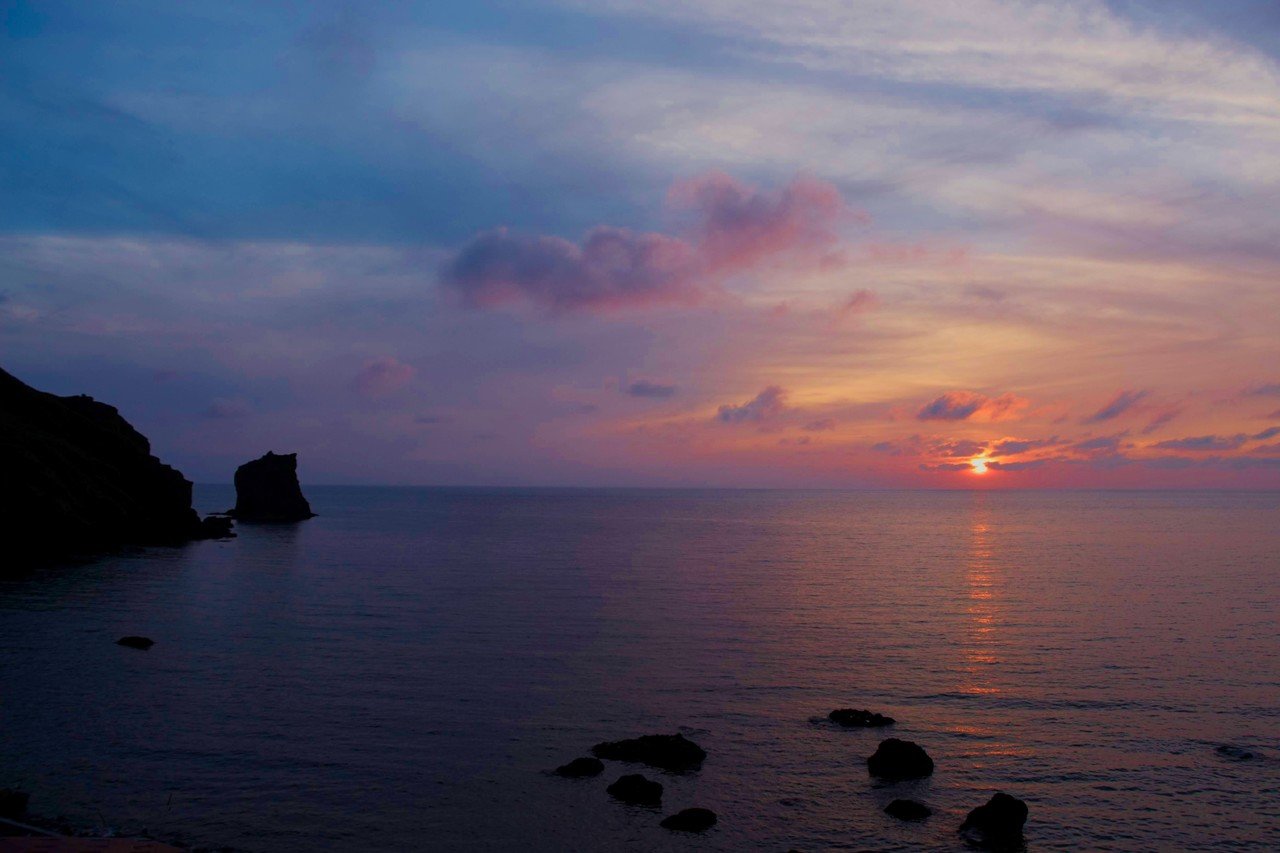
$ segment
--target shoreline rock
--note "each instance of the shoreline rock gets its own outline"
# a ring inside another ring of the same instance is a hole
[[[670,771],[693,770],[699,768],[706,757],[706,752],[695,743],[678,734],[672,735],[650,735],[610,742],[603,742],[592,747],[591,752],[598,758],[641,764]]]
[[[117,640],[116,644],[121,646],[146,651],[155,645],[155,642],[149,638],[138,636],[125,636]]]
[[[913,742],[890,738],[881,742],[873,755],[867,759],[868,772],[873,776],[893,781],[927,777],[933,773],[934,763],[922,747]]]
[[[895,720],[879,713],[874,713],[868,710],[862,710],[846,708],[831,711],[828,716],[828,720],[844,727],[882,727],[895,724]]]
[[[0,486],[0,535],[9,556],[2,572],[78,556],[95,556],[124,546],[177,545],[207,537],[208,532],[192,505],[192,483],[177,470],[152,455],[149,441],[122,417],[116,408],[83,395],[62,397],[32,388],[0,368],[0,450],[7,470]]]
[[[970,841],[989,848],[1006,849],[1019,845],[1023,837],[1023,829],[1029,814],[1029,809],[1024,801],[1002,792],[996,792],[987,803],[971,810],[958,830]]]
[[[579,757],[555,769],[552,774],[566,778],[581,778],[597,776],[604,771],[604,765],[599,759],[590,757]]]
[[[609,794],[616,799],[630,804],[655,806],[660,805],[663,792],[663,785],[638,774],[629,774],[621,777],[606,789]]]
[[[297,475],[297,454],[279,454],[269,451],[263,456],[239,466],[235,472],[236,506],[225,514],[239,521],[257,523],[292,523],[316,516],[301,490]]]

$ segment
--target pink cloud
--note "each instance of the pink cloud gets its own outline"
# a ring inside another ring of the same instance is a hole
[[[834,228],[842,219],[852,216],[837,189],[829,183],[799,177],[776,193],[764,193],[721,172],[712,173],[675,184],[668,193],[668,201],[674,205],[694,209],[702,218],[694,230],[698,247],[710,270],[734,272],[751,266],[769,257],[789,252],[823,250],[839,242]]]
[[[386,356],[366,361],[353,382],[354,389],[364,396],[376,398],[390,395],[407,385],[416,375],[415,368],[393,357]]]
[[[773,419],[782,414],[786,409],[785,399],[787,391],[777,386],[768,386],[751,400],[738,405],[720,405],[715,419],[723,423],[736,424],[747,422],[762,422]]]
[[[928,403],[917,412],[916,418],[920,420],[937,420],[960,421],[964,420],[985,421],[1015,420],[1030,402],[1009,392],[994,398],[968,391],[958,391],[947,393]]]
[[[784,259],[797,263],[822,263],[830,248],[839,241],[834,226],[849,213],[833,185],[798,178],[779,191],[768,194],[717,172],[672,186],[668,202],[692,210],[696,218],[686,235],[676,236],[604,226],[593,228],[579,244],[556,236],[525,236],[501,228],[476,236],[449,259],[442,269],[442,283],[471,307],[487,308],[522,302],[553,312],[603,311],[671,304],[694,304],[710,296],[721,278],[753,269],[767,260]]]

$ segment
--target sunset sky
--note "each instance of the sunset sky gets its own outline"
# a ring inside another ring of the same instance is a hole
[[[1272,0],[740,0],[480,0],[409,3],[0,3],[0,366],[41,389],[106,399],[151,438],[155,452],[197,481],[228,481],[236,465],[267,450],[298,451],[304,483],[889,487],[1280,487],[1280,5]]]

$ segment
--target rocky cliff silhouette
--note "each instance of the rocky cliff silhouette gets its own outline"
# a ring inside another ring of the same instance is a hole
[[[297,475],[297,454],[276,454],[269,451],[264,456],[241,465],[235,472],[234,481],[237,498],[236,505],[230,514],[239,521],[254,522],[295,522],[315,516],[301,490]]]
[[[83,395],[63,397],[33,389],[0,368],[0,513],[0,540],[8,557],[0,565],[14,567],[79,554],[91,554],[126,545],[179,544],[194,539],[230,535],[230,525],[223,519],[201,521],[192,506],[192,484],[178,471],[152,456],[149,442],[111,406]]]

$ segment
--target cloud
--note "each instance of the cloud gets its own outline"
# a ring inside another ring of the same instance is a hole
[[[824,418],[812,421],[803,425],[802,429],[811,432],[829,431],[836,428],[837,424],[836,420],[832,418]]]
[[[835,243],[838,237],[833,229],[840,219],[850,215],[838,190],[830,183],[798,177],[777,193],[763,193],[721,172],[713,172],[673,185],[668,194],[668,202],[694,210],[702,218],[695,230],[699,248],[712,268],[735,270],[749,266],[771,255],[802,249],[821,248]]]
[[[1109,402],[1096,412],[1081,422],[1087,424],[1108,421],[1118,417],[1126,412],[1139,402],[1148,396],[1149,392],[1145,390],[1138,391],[1130,390],[1125,390],[1120,392]]]
[[[1280,397],[1280,383],[1263,383],[1252,386],[1244,392],[1248,396],[1265,396]]]
[[[202,413],[203,417],[214,420],[234,420],[244,418],[252,414],[252,407],[249,402],[241,398],[215,398]]]
[[[606,226],[593,227],[579,244],[554,236],[524,236],[502,228],[479,234],[445,262],[441,282],[469,307],[490,308],[523,301],[550,312],[607,311],[671,304],[694,304],[707,298],[722,277],[752,269],[767,259],[785,257],[816,264],[838,237],[832,228],[848,213],[838,192],[831,184],[798,178],[776,193],[765,193],[717,172],[673,185],[667,199],[693,211],[695,221],[685,237]]]
[[[938,420],[957,421],[968,420],[991,421],[1014,419],[1029,402],[1011,393],[1007,393],[994,398],[968,391],[957,391],[947,393],[935,399],[920,409],[915,416],[920,420]]]
[[[1111,436],[1103,436],[1079,441],[1071,445],[1071,449],[1078,452],[1090,454],[1113,453],[1119,450],[1122,440],[1127,433]]]
[[[626,387],[625,392],[634,397],[661,399],[670,398],[676,393],[677,389],[675,385],[657,383],[646,380],[637,380],[632,382]]]
[[[1249,438],[1242,434],[1233,436],[1224,436],[1208,435],[1169,440],[1154,444],[1155,448],[1167,450],[1196,451],[1223,451],[1239,449]]]
[[[396,392],[412,381],[416,374],[416,369],[391,356],[367,360],[353,381],[353,388],[362,395],[374,398],[387,396]]]
[[[989,452],[993,456],[1007,456],[1018,455],[1036,449],[1053,446],[1061,443],[1055,435],[1054,437],[1044,439],[1004,439],[992,445]]]
[[[1280,435],[1280,427],[1272,427],[1251,436],[1251,440],[1266,440]]]
[[[1141,431],[1143,435],[1148,435],[1154,432],[1163,426],[1168,424],[1182,414],[1183,410],[1175,407],[1162,412],[1152,419]]]
[[[777,386],[768,386],[748,402],[738,405],[720,405],[715,419],[723,423],[736,424],[747,422],[763,422],[775,418],[786,410],[785,399],[787,391]]]
[[[859,315],[875,309],[879,304],[879,299],[873,291],[866,289],[858,289],[837,309],[837,316],[841,318]]]

